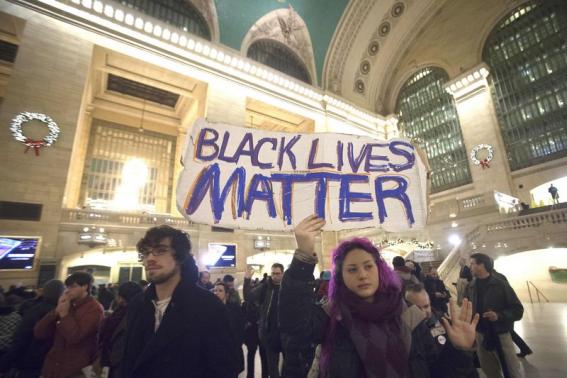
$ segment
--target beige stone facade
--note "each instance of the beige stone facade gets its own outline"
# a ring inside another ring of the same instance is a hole
[[[210,242],[235,243],[238,247],[236,268],[216,270],[213,277],[231,272],[241,279],[249,256],[263,251],[253,249],[257,236],[271,236],[270,250],[292,252],[296,245],[291,234],[242,231],[220,232],[203,225],[193,225],[181,218],[174,205],[176,181],[181,168],[179,162],[187,134],[196,118],[205,117],[208,121],[296,132],[336,132],[385,138],[398,135],[394,116],[396,99],[404,82],[421,67],[436,66],[445,69],[451,81],[469,75],[483,66],[481,50],[489,33],[504,15],[523,2],[518,0],[479,1],[407,0],[403,15],[393,17],[390,1],[351,0],[335,33],[325,61],[321,87],[305,85],[282,74],[277,80],[278,72],[263,66],[265,78],[244,69],[254,62],[218,42],[218,29],[210,45],[209,57],[175,48],[141,30],[110,29],[105,22],[92,19],[79,23],[81,15],[62,8],[48,11],[40,4],[36,11],[8,1],[0,3],[2,38],[18,44],[16,63],[0,66],[0,123],[5,129],[13,117],[24,110],[44,113],[56,120],[62,130],[56,143],[36,156],[4,131],[0,135],[0,200],[43,205],[40,221],[0,220],[0,234],[42,237],[41,253],[33,271],[0,272],[0,285],[18,282],[35,286],[42,265],[56,264],[58,277],[65,277],[68,267],[97,264],[112,269],[108,281],[118,281],[118,267],[138,266],[133,246],[149,226],[167,222],[190,233],[196,257],[200,265]],[[486,82],[455,101],[467,154],[477,144],[490,143],[496,152],[488,170],[469,163],[473,183],[430,196],[431,214],[426,230],[393,235],[377,230],[323,234],[317,250],[323,270],[330,268],[330,252],[340,239],[362,234],[376,241],[399,238],[433,242],[440,260],[456,250],[446,241],[449,234],[458,233],[466,242],[493,247],[500,242],[503,254],[547,247],[551,240],[555,246],[567,246],[565,212],[558,211],[559,224],[547,219],[539,230],[526,239],[521,228],[508,227],[504,233],[472,237],[478,226],[511,221],[500,214],[492,195],[494,190],[521,198],[529,198],[529,191],[541,184],[567,176],[567,157],[517,171],[510,171],[491,92]],[[160,214],[110,212],[85,208],[85,171],[94,120],[117,123],[133,130],[161,133],[176,139],[169,197],[161,206]],[[111,74],[180,96],[174,108],[108,90],[107,84]],[[76,243],[82,228],[92,226],[103,227],[113,243],[103,248]],[[380,36],[376,19],[387,21],[391,27],[388,36]],[[370,56],[368,46],[375,40],[381,44],[378,54]],[[356,90],[353,84],[360,79],[366,84],[364,94]],[[361,73],[359,68],[365,59],[371,64],[368,74]],[[42,127],[33,128],[32,137],[41,137]],[[70,0],[59,2],[74,7]],[[233,59],[219,59],[221,53]],[[216,17],[216,9],[207,16]]]

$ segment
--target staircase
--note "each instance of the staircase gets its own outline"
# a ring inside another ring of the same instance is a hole
[[[457,281],[460,269],[459,262],[460,258],[467,258],[474,253],[481,252],[495,258],[520,252],[551,247],[567,247],[567,209],[558,209],[543,213],[520,215],[506,220],[479,225],[465,235],[461,243],[453,248],[438,269],[439,276],[453,292],[455,288],[451,283]]]

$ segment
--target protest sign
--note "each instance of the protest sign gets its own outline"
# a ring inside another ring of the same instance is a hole
[[[395,139],[383,141],[365,137],[333,133],[316,133],[310,134],[273,132],[239,127],[225,124],[212,124],[200,119],[195,123],[188,138],[183,157],[184,168],[180,175],[177,190],[177,205],[180,212],[193,222],[232,228],[269,230],[290,230],[309,214],[316,214],[326,219],[325,230],[335,230],[374,227],[393,232],[424,227],[426,220],[426,169],[415,149],[406,139]]]

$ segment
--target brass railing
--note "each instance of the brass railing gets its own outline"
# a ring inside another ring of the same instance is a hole
[[[532,281],[526,281],[528,292],[530,298],[530,302],[533,304],[534,303],[530,287],[531,285],[535,291],[537,298],[538,303],[541,303],[540,295],[548,303],[550,302],[548,298],[544,295],[542,291],[538,288],[536,286]]]

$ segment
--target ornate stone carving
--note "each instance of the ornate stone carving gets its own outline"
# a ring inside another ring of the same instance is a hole
[[[323,72],[323,86],[337,94],[341,94],[342,78],[346,60],[362,26],[363,22],[373,8],[378,2],[374,0],[351,0],[348,5],[341,19],[331,42],[327,55]]]
[[[241,48],[241,52],[245,55],[253,42],[258,40],[265,39],[275,40],[284,44],[297,54],[304,63],[310,75],[313,84],[317,84],[317,78],[313,50],[311,40],[307,26],[299,14],[290,6],[286,9],[277,9],[265,15],[256,22],[250,29],[243,41]]]
[[[207,23],[211,32],[211,37],[212,41],[219,42],[220,37],[218,19],[216,8],[213,0],[184,0],[193,5],[201,14]]]
[[[403,2],[399,2],[393,5],[391,12],[392,17],[398,17],[402,15],[405,9],[405,5]]]

